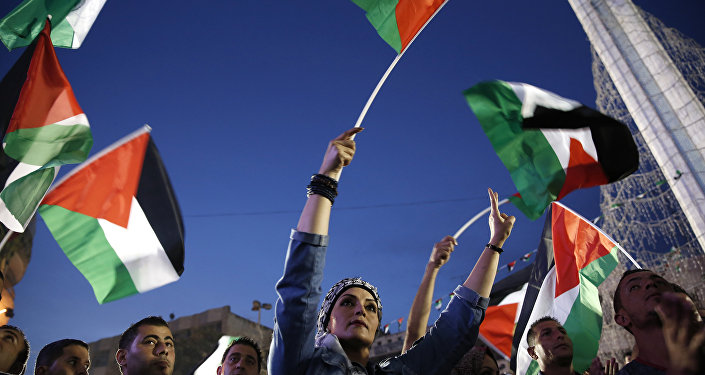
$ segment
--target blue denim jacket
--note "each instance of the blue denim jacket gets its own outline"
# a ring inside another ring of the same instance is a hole
[[[268,361],[269,372],[274,375],[295,374],[359,374],[362,369],[351,364],[334,335],[325,341],[324,345],[315,346],[315,340],[318,306],[322,293],[321,285],[328,241],[328,236],[292,231],[290,244],[286,255],[284,274],[275,287],[279,296],[275,306],[275,323]],[[369,374],[447,374],[459,360],[474,344],[489,300],[462,285],[455,289],[455,295],[429,332],[404,354],[386,360],[374,367],[367,370]]]

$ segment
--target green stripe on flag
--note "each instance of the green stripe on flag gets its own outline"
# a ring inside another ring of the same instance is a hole
[[[7,210],[23,228],[28,223],[53,181],[57,172],[56,168],[51,167],[49,168],[41,168],[17,179],[5,187],[0,193],[0,199]],[[22,232],[17,228],[8,228],[18,232]]]
[[[44,27],[48,14],[52,14],[52,25],[57,25],[63,22],[68,14],[81,0],[64,0],[60,1],[34,0],[25,0],[6,16],[0,20],[0,38],[9,50],[19,47],[28,46],[40,33]]]
[[[56,240],[69,259],[90,283],[100,304],[138,293],[128,271],[107,240],[97,219],[71,211],[59,206],[47,205],[42,205],[39,211]]]
[[[67,19],[63,19],[58,25],[52,25],[51,37],[53,45],[59,47],[68,48],[72,48],[74,37],[75,32],[72,26]]]
[[[5,146],[4,151],[10,157],[28,164],[41,166],[70,164],[84,161],[87,157],[93,142],[89,126],[87,124],[63,125],[52,124],[46,126],[20,129],[6,134],[4,140]]]
[[[509,172],[514,183],[521,195],[525,206],[531,212],[523,212],[532,220],[541,216],[548,204],[556,199],[565,181],[565,172],[553,149],[539,129],[523,129],[522,103],[509,84],[502,81],[492,81],[478,84],[464,91],[467,102],[475,114],[494,149]]]
[[[573,341],[573,362],[574,370],[581,373],[588,369],[598,352],[603,320],[601,304],[599,298],[598,287],[614,269],[618,262],[617,254],[618,248],[614,247],[608,254],[593,261],[580,271],[579,295],[563,325]]]
[[[385,42],[386,42],[400,54],[402,46],[401,38],[397,23],[396,14],[396,7],[399,0],[351,0],[361,8],[366,11],[366,16],[369,21],[374,27]]]

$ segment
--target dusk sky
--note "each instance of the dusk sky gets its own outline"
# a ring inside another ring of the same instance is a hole
[[[186,242],[185,271],[179,281],[146,293],[99,305],[88,282],[68,260],[40,218],[31,260],[23,280],[16,286],[15,317],[11,322],[25,330],[33,348],[27,372],[32,374],[37,351],[51,341],[69,337],[90,341],[120,334],[130,324],[148,315],[186,316],[229,304],[234,313],[256,321],[258,313],[250,310],[253,300],[275,303],[275,284],[281,275],[290,229],[296,225],[310,175],[317,171],[328,141],[353,125],[370,94],[396,53],[378,36],[360,8],[346,0],[308,2],[264,0],[190,2],[118,1],[108,0],[80,50],[57,49],[58,58],[92,127],[95,153],[147,123],[171,178],[184,218]],[[356,138],[358,150],[352,165],[344,170],[333,212],[323,290],[343,277],[361,276],[378,287],[384,308],[383,324],[407,316],[433,243],[456,230],[488,204],[487,186],[505,197],[517,191],[461,93],[480,81],[496,79],[526,82],[594,107],[596,95],[592,79],[590,45],[568,1],[450,1],[412,44],[386,82],[363,123],[365,130]],[[435,298],[444,297],[466,278],[490,234],[484,217],[457,239],[460,245],[438,275]],[[633,0],[638,5],[705,46],[704,0]],[[531,222],[509,203],[500,209],[518,218],[499,265],[516,259],[537,246],[544,218]],[[562,202],[589,219],[599,215],[599,188],[573,192]],[[23,51],[0,51],[0,73],[5,74]],[[10,12],[21,0],[0,1],[0,17]],[[272,310],[262,312],[262,324],[272,327]],[[75,166],[64,166],[62,175]],[[496,279],[509,275],[504,269]]]

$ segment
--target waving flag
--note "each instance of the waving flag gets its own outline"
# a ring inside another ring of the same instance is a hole
[[[99,304],[134,294],[145,292],[178,280],[184,269],[184,233],[180,210],[160,156],[149,134],[149,127],[145,127],[112,145],[75,169],[57,184],[43,201],[39,211],[54,237],[69,259],[91,284]]]
[[[404,319],[404,317],[400,317],[402,318],[397,319],[398,327],[400,329],[402,325],[402,323]]]
[[[580,345],[574,345],[573,364],[576,371],[581,372],[587,369],[597,353],[602,327],[602,312],[597,288],[615,268],[618,262],[617,253],[619,248],[616,242],[591,223],[558,202],[554,202],[545,226],[538,252],[537,259],[547,259],[544,264],[535,265],[529,282],[531,290],[535,291],[539,285],[538,292],[526,293],[516,331],[513,344],[516,348],[516,374],[538,374],[538,363],[528,355],[526,339],[528,327],[535,321],[544,316],[551,316],[557,319],[565,328],[572,341]]]
[[[51,39],[55,46],[75,49],[79,48],[103,6],[106,0],[71,0],[57,1],[35,0],[25,0],[6,16],[0,20],[0,38],[9,50],[29,45],[39,34],[43,28],[48,15],[52,16],[51,22],[52,26]]]
[[[478,84],[465,91],[465,97],[498,155],[508,170],[520,195],[508,198],[531,219],[537,219],[552,201],[559,200],[573,190],[611,183],[626,177],[638,168],[638,151],[627,126],[579,103],[527,84],[492,81]]]
[[[365,11],[368,19],[375,28],[380,36],[399,54],[404,50],[433,16],[448,0],[351,0]]]
[[[85,161],[93,142],[87,118],[78,104],[71,87],[59,63],[49,39],[50,22],[46,22],[45,27],[32,50],[31,60],[27,58],[27,51],[18,61],[2,82],[2,90],[10,100],[3,104],[3,126],[5,130],[3,140],[4,153],[16,161],[0,195],[0,221],[7,227],[16,232],[22,232],[33,215],[55,177],[60,165]],[[23,82],[19,93],[12,91],[17,89],[19,81]],[[4,122],[9,118],[6,128]],[[28,66],[24,72],[23,66]]]
[[[384,335],[385,334],[389,334],[389,324],[385,324],[383,328]]]
[[[437,310],[441,310],[442,306],[442,298],[438,298],[434,303],[434,308]]]

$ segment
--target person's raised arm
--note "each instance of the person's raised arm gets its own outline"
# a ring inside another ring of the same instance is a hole
[[[446,263],[449,259],[454,247],[457,243],[452,236],[446,236],[439,242],[434,245],[429,259],[420,285],[412,304],[407,322],[406,336],[405,336],[402,353],[406,352],[412,345],[417,340],[425,334],[431,309],[432,297],[434,290],[436,277],[440,267]]]
[[[336,185],[343,167],[349,165],[355,152],[355,141],[350,138],[364,129],[359,127],[350,129],[341,134],[330,142],[324,156],[324,158],[318,173],[335,180]],[[327,198],[319,194],[310,194],[302,211],[297,227],[297,231],[323,235],[327,235],[328,231],[332,202]]]
[[[492,286],[497,270],[501,249],[504,243],[510,234],[516,218],[499,212],[498,205],[498,194],[489,189],[487,189],[490,197],[491,209],[489,218],[490,236],[489,242],[483,251],[470,274],[463,285],[479,294],[482,297],[489,298]]]

